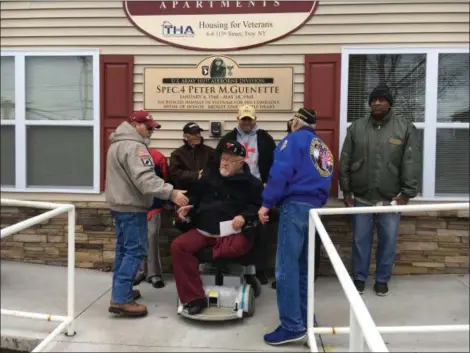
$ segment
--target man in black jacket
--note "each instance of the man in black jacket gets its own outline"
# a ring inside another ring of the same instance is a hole
[[[217,149],[220,149],[227,141],[236,140],[245,147],[246,153],[245,161],[248,165],[252,174],[264,184],[268,181],[269,174],[273,161],[276,144],[271,135],[266,131],[258,127],[255,108],[249,105],[244,105],[239,108],[238,117],[238,126],[233,130],[227,133],[220,141]],[[256,264],[257,276],[262,284],[267,284],[267,280],[265,272],[267,264],[267,258],[269,230],[267,226],[257,228],[260,233],[257,238],[265,245],[257,247],[259,251]]]
[[[173,272],[179,297],[182,303],[186,305],[190,315],[198,314],[206,305],[205,295],[198,271],[198,261],[195,254],[202,249],[209,248],[208,256],[213,259],[222,258],[234,258],[242,256],[249,252],[253,246],[253,239],[241,231],[242,227],[249,222],[257,219],[257,212],[261,204],[262,183],[250,173],[249,169],[244,161],[246,154],[245,148],[236,141],[228,141],[221,149],[220,163],[219,168],[211,167],[204,171],[202,178],[195,186],[193,195],[187,207],[181,207],[178,211],[178,216],[184,219],[188,217],[193,228],[175,239],[171,246]],[[230,221],[235,234],[220,236],[220,223]]]
[[[212,161],[214,153],[214,149],[211,147],[204,144],[204,140],[200,133],[204,130],[197,124],[193,122],[188,122],[183,128],[183,137],[184,145],[171,152],[169,172],[171,182],[177,187],[187,190],[190,194],[192,186],[200,179],[204,168]]]

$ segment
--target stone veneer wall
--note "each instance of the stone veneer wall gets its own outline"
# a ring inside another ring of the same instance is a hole
[[[398,250],[394,270],[395,274],[469,273],[469,212],[454,212],[432,212],[403,216],[400,228]],[[76,266],[82,268],[90,268],[111,271],[114,255],[115,239],[112,220],[108,210],[103,203],[83,202],[76,202]],[[41,224],[5,238],[1,242],[1,259],[53,265],[67,266],[67,218],[65,214],[53,218]],[[323,220],[326,228],[347,267],[350,267],[351,251],[351,216],[325,216]],[[170,214],[165,212],[161,240],[161,252],[165,272],[171,272],[169,244],[179,234],[178,230],[172,228]],[[41,213],[43,211],[27,208],[1,207],[1,229]],[[322,254],[321,274],[330,276],[333,272],[328,259]],[[270,252],[270,270],[272,275],[274,265],[276,236],[273,234]],[[373,256],[370,272],[374,271],[375,265]]]

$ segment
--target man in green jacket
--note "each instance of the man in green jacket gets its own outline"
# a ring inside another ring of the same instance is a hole
[[[416,144],[416,129],[412,123],[393,113],[393,97],[388,87],[380,85],[372,91],[369,98],[370,116],[354,121],[348,129],[340,157],[340,187],[344,194],[344,202],[347,207],[358,207],[382,205],[390,205],[393,200],[399,205],[406,205],[410,199],[417,195],[418,177],[417,163],[419,156]],[[353,240],[352,259],[354,283],[359,293],[363,293],[369,272],[374,225],[376,220],[378,235],[378,246],[376,254],[376,269],[374,290],[378,296],[386,296],[389,292],[388,283],[390,279],[395,258],[400,219],[400,213],[384,213],[380,214],[357,214],[353,216]]]

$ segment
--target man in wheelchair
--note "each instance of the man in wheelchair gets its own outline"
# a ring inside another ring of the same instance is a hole
[[[245,148],[236,141],[227,141],[217,153],[216,163],[205,171],[202,177],[195,186],[188,206],[181,207],[178,211],[178,217],[190,223],[190,229],[175,239],[171,246],[173,272],[180,301],[186,306],[188,314],[193,315],[199,314],[207,305],[207,301],[198,268],[199,262],[195,255],[204,248],[204,256],[208,261],[212,260],[238,258],[248,253],[253,247],[254,239],[246,232],[242,232],[242,228],[249,223],[256,221],[258,211],[262,202],[261,197],[263,186],[261,182],[251,174],[248,166],[245,162],[246,152]],[[220,236],[220,222],[230,221],[235,234]]]

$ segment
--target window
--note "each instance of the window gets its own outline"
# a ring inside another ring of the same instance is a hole
[[[2,52],[1,62],[1,191],[10,191],[99,193],[99,155],[99,52],[87,50],[72,52],[30,52],[24,51]]]
[[[355,49],[343,49],[343,65],[340,140],[341,145],[346,135],[346,131],[351,122],[369,114],[368,97],[373,88],[380,84],[386,84],[391,90],[394,96],[394,111],[413,122],[418,131],[418,143],[421,158],[417,162],[420,167],[419,198],[426,199],[468,200],[469,192],[469,119],[470,115],[469,60],[469,48],[448,48],[444,49],[432,48],[415,49],[379,48]]]

